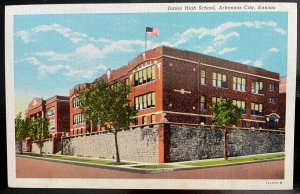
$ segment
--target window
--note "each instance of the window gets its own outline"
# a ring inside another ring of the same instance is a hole
[[[206,85],[206,71],[205,70],[201,70],[200,76],[201,78],[200,77],[201,81],[201,85]]]
[[[206,124],[206,117],[200,117],[200,124],[202,125]]]
[[[79,100],[79,98],[74,98],[73,101],[73,108],[80,107],[82,104],[82,100]]]
[[[151,123],[155,123],[156,118],[155,120],[155,114],[152,114],[150,118],[151,118]]]
[[[251,128],[255,128],[255,124],[257,124],[255,122],[251,122]]]
[[[227,75],[225,74],[217,73],[213,72],[213,85],[214,87],[218,87],[227,88]]]
[[[263,94],[263,82],[259,81],[255,81],[253,82],[252,83],[252,93],[257,94]]]
[[[144,116],[142,118],[142,124],[147,124],[147,118],[148,117]]]
[[[146,94],[136,97],[135,98],[135,104],[136,110],[140,110],[148,108],[155,107],[155,92],[150,93]]]
[[[212,103],[216,103],[222,101],[220,100],[224,100],[224,99],[217,97],[212,97]]]
[[[125,84],[128,85],[129,83],[129,81],[127,77],[125,80]]]
[[[232,103],[233,101],[233,105],[235,105],[237,107],[242,109],[242,114],[246,114],[246,112],[245,101],[233,100]]]
[[[263,114],[263,104],[261,104],[251,103],[251,115],[253,115],[262,116]]]
[[[139,85],[143,84],[143,82],[142,71],[137,72],[138,74],[138,81],[139,79],[138,83]]]
[[[49,126],[48,130],[51,131],[55,129],[55,122],[56,121],[53,120],[49,121]]]
[[[269,100],[269,101],[271,104],[275,104],[275,98],[274,97],[270,97]]]
[[[270,91],[275,91],[275,85],[276,84],[272,83],[270,85]]]
[[[233,77],[233,90],[240,91],[246,91],[246,79],[239,77]]]
[[[55,111],[53,109],[49,109],[47,112],[47,117],[49,117],[55,115]]]
[[[245,128],[247,127],[247,125],[246,121],[243,120],[242,123],[242,127]]]
[[[81,114],[77,114],[73,115],[73,125],[76,125],[84,123],[83,115],[80,113]]]
[[[201,96],[200,101],[200,109],[202,110],[206,110],[206,96]]]
[[[138,125],[138,118],[135,118],[133,121],[134,126],[135,125]]]
[[[115,83],[111,85],[110,86],[111,89],[115,89],[116,87],[120,86],[120,84],[122,83],[119,82]]]
[[[155,67],[153,64],[152,66],[145,68],[136,72],[135,71],[134,80],[135,78],[134,82],[135,87],[136,86],[144,84],[149,82],[155,80]]]

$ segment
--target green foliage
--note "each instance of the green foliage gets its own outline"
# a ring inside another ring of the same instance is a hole
[[[30,132],[32,128],[32,124],[31,120],[27,118],[25,119],[22,118],[22,114],[21,112],[16,116],[15,121],[15,140],[20,146],[20,151],[22,154],[22,141],[23,141],[28,137],[30,136]]]
[[[236,125],[237,121],[242,118],[242,109],[239,108],[234,105],[233,106],[232,100],[229,99],[227,100],[224,99],[216,103],[213,103],[212,110],[212,117],[215,125],[219,127],[222,127],[226,128]]]
[[[112,87],[107,83],[103,81],[97,83],[89,89],[80,91],[79,94],[79,99],[83,102],[81,107],[83,111],[83,116],[87,123],[91,122],[95,124],[100,124],[100,126],[106,126],[107,123],[113,126],[115,133],[119,130],[128,128],[130,122],[134,120],[133,116],[136,116],[136,111],[133,106],[130,106],[130,100],[127,98],[131,90],[131,86],[119,83]]]
[[[40,149],[40,154],[42,154],[42,149],[44,140],[48,138],[48,129],[49,123],[47,119],[45,118],[37,117],[32,123],[32,130],[30,130],[30,136],[32,140],[36,141]]]
[[[22,114],[21,112],[19,113],[18,114],[15,119],[15,141],[18,143],[23,140],[25,140],[26,136],[26,131],[24,129],[24,120],[22,118]]]
[[[102,127],[103,126],[107,129],[114,133],[115,138],[116,158],[116,162],[120,163],[119,153],[118,149],[117,132],[123,129],[128,129],[130,122],[133,122],[137,113],[134,107],[130,105],[130,101],[128,97],[130,93],[132,85],[130,85],[119,83],[110,86],[109,84],[104,81],[100,81],[102,82],[98,82],[90,88],[79,92],[79,100],[83,101],[81,107],[83,111],[83,116],[86,122],[92,124],[98,124]]]

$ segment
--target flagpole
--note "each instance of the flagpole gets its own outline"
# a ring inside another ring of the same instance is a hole
[[[146,54],[146,43],[147,33],[147,29],[145,32],[145,56]]]

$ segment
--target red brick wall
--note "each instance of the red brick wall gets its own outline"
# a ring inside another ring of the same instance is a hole
[[[263,115],[267,115],[271,113],[278,113],[278,104],[279,78],[279,74],[271,72],[261,69],[247,66],[210,57],[208,57],[189,52],[174,50],[164,47],[164,54],[170,55],[195,61],[196,62],[191,62],[168,57],[163,57],[163,77],[164,81],[163,86],[163,110],[168,111],[181,112],[185,113],[209,115],[211,114],[210,106],[212,102],[212,97],[219,97],[245,101],[246,103],[246,113],[243,118],[248,119],[265,121],[265,117],[251,116],[251,102],[263,104]],[[199,120],[197,116],[166,113],[168,121],[188,123],[199,123]],[[222,88],[212,87],[212,72],[227,74],[227,89]],[[246,92],[233,91],[233,76],[245,78],[246,80]],[[251,83],[256,80],[264,82],[264,95],[251,94]],[[229,68],[235,71],[247,72],[248,74],[243,74],[231,71],[208,66],[197,63],[197,60],[209,65],[218,64],[229,69]],[[207,102],[207,110],[200,110],[200,96],[205,94]],[[200,85],[200,69],[206,70],[206,77],[207,85]],[[274,83],[276,87],[275,91],[270,91],[269,86],[270,83]],[[252,76],[249,73],[270,78],[276,79],[278,80],[271,80],[264,78]],[[182,94],[179,92],[174,91],[174,89],[178,90],[183,89],[192,93],[188,93]],[[274,96],[276,104],[269,103],[269,98]],[[207,119],[209,125],[211,119]],[[248,123],[248,127],[250,127],[250,123]]]
[[[46,101],[40,98],[34,98],[30,103],[28,106],[27,112],[26,113],[26,117],[32,118],[32,117],[36,118],[38,114],[39,115],[42,116],[42,114],[45,115],[45,109],[46,109],[45,105]]]
[[[95,80],[96,81],[103,79],[112,84],[120,80],[123,81],[128,77],[130,83],[134,84],[134,73],[140,69],[151,64],[155,64],[156,70],[156,80],[139,86],[133,87],[132,92],[129,96],[132,105],[134,105],[134,97],[155,91],[156,97],[156,107],[138,111],[138,124],[142,124],[142,116],[147,116],[147,121],[150,122],[150,114],[156,113],[156,122],[160,122],[162,117],[162,111],[168,111],[166,117],[168,121],[190,123],[199,123],[199,115],[207,116],[207,124],[211,124],[211,112],[210,108],[212,97],[219,97],[245,101],[246,103],[246,115],[243,115],[243,119],[265,121],[265,116],[251,116],[251,103],[263,103],[263,115],[268,115],[271,113],[278,113],[279,93],[279,74],[262,69],[248,66],[233,62],[188,51],[184,51],[168,47],[163,46],[141,54],[127,64],[129,66],[124,66],[116,70],[110,71],[110,75],[106,74]],[[212,87],[212,72],[227,74],[227,89]],[[79,108],[72,109],[72,101],[75,89],[81,89],[88,86],[81,84],[70,91],[70,129],[85,127],[85,125],[79,126],[73,126],[73,115],[82,112]],[[233,91],[233,76],[246,78],[246,92]],[[264,95],[251,94],[251,84],[254,80],[264,82]],[[205,68],[207,84],[204,86],[200,84],[200,70]],[[206,96],[207,110],[200,110],[200,98],[201,94]],[[276,91],[269,91],[269,83],[275,83],[276,87]],[[269,103],[269,97],[274,97],[276,104]],[[183,94],[174,90],[182,90],[192,92]],[[172,114],[169,112],[178,112],[187,114]],[[259,78],[253,75],[259,75]],[[249,121],[247,126],[250,127]]]
[[[56,132],[69,132],[70,130],[70,112],[69,101],[60,101],[62,102],[57,102],[57,125],[58,131]]]
[[[53,109],[55,112],[55,114],[46,118],[50,119],[49,120],[49,121],[54,120],[55,122],[55,130],[51,131],[52,133],[63,132],[69,132],[70,128],[69,123],[70,117],[69,102],[69,98],[64,96],[56,96],[51,98],[46,101],[46,109],[45,116],[47,116],[47,114],[48,110]]]
[[[79,108],[81,107],[77,107],[73,108],[73,100],[79,96],[78,91],[89,88],[92,85],[89,83],[84,83],[76,86],[70,90],[70,99],[69,104],[70,120],[69,118],[70,134],[72,135],[77,134],[77,129],[79,129],[83,132],[81,133],[86,133],[86,124],[82,123],[83,124],[73,125],[73,115],[79,114],[82,113],[82,109]]]
[[[138,124],[142,124],[142,116],[146,115],[147,117],[147,123],[150,123],[150,116],[149,114],[157,112],[162,111],[163,102],[162,93],[163,84],[162,83],[163,81],[162,62],[161,58],[157,58],[153,59],[151,58],[153,53],[151,53],[150,52],[148,60],[146,57],[146,61],[139,64],[135,64],[131,63],[132,66],[136,67],[129,72],[129,82],[130,84],[134,84],[134,73],[140,69],[148,66],[155,65],[155,80],[132,88],[132,91],[129,97],[131,101],[131,105],[134,105],[134,101],[136,96],[138,96],[152,92],[156,92],[155,93],[156,100],[155,107],[142,110],[141,109],[138,113]],[[156,122],[159,122],[161,119],[160,115],[156,115]]]
[[[285,122],[286,106],[286,93],[280,93],[279,96],[279,102],[278,107],[280,107],[279,110],[280,119],[279,122],[279,128],[285,128],[285,124],[284,120]]]

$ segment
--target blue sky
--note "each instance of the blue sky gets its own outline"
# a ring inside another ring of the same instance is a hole
[[[144,51],[145,27],[157,27],[159,31],[159,37],[147,37],[147,49],[154,48],[163,44],[181,49],[189,50],[258,67],[277,72],[282,76],[286,76],[287,56],[287,22],[288,16],[286,12],[276,12],[212,13],[206,12],[194,13],[164,13],[98,14],[33,15],[19,15],[14,18],[14,49],[16,113],[24,110],[33,97],[41,97],[45,99],[55,95],[69,95],[69,90],[78,83],[90,82],[105,73],[107,68],[115,69],[124,65]]]

